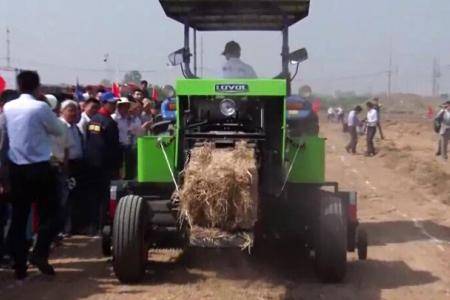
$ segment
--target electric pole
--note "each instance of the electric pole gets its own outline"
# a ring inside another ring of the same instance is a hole
[[[11,64],[10,47],[10,31],[8,27],[6,29],[6,58],[7,68],[11,68]]]
[[[201,35],[201,45],[200,62],[200,73],[201,75],[199,76],[203,77],[204,69],[204,48],[203,39],[203,35]]]
[[[388,88],[387,97],[389,101],[391,97],[392,87],[392,72],[393,74],[392,67],[392,51],[390,51],[389,62],[389,69],[387,73],[388,75]]]
[[[439,79],[441,76],[440,64],[437,58],[434,58],[433,61],[432,81],[432,96],[435,97],[439,96],[439,88],[440,90],[439,83]]]
[[[193,34],[194,53],[193,57],[194,61],[193,63],[194,67],[194,74],[195,76],[199,75],[197,73],[197,31],[198,30],[194,29]]]

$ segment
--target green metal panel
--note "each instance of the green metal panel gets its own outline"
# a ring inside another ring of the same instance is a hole
[[[294,158],[299,145],[301,146],[293,165],[288,181],[292,183],[321,183],[325,182],[325,140],[326,139],[314,136],[298,138],[288,140],[287,144],[286,159],[287,157],[286,168],[287,173]]]
[[[172,179],[169,168],[160,145],[159,139],[163,144],[173,171],[175,165],[176,141],[174,137],[168,136],[146,136],[138,138],[138,183],[145,183],[151,182],[158,183],[163,183],[172,182]]]
[[[204,96],[225,95],[248,96],[286,96],[286,80],[278,79],[200,79],[182,79],[177,80],[176,89],[178,95],[183,96]],[[215,90],[218,85],[244,85],[248,88],[244,91],[226,92],[219,92]]]

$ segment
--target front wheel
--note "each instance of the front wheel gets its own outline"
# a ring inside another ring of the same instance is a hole
[[[320,279],[325,282],[340,282],[345,276],[346,272],[347,232],[345,215],[341,199],[330,193],[324,192],[320,200],[319,218],[316,231],[315,256],[316,271]]]
[[[120,199],[114,218],[113,233],[113,263],[114,271],[120,282],[125,283],[136,283],[142,280],[145,274],[145,269],[147,262],[148,249],[145,239],[146,226],[148,221],[148,213],[146,204],[142,197],[130,195]]]

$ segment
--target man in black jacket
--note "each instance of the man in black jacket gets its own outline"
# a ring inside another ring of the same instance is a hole
[[[87,163],[90,168],[90,176],[92,176],[88,189],[89,212],[89,235],[96,235],[101,226],[105,223],[107,214],[110,188],[110,183],[113,178],[118,175],[122,162],[121,148],[120,148],[118,127],[115,121],[111,118],[111,114],[115,112],[117,100],[112,93],[106,92],[101,97],[102,106],[97,114],[92,117],[88,125],[86,135],[86,151]]]

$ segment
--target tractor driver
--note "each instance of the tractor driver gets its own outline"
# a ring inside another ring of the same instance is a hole
[[[223,78],[231,79],[248,78],[257,78],[256,72],[254,70],[251,66],[245,63],[240,59],[241,53],[241,49],[239,44],[235,41],[231,41],[226,44],[225,49],[221,55],[224,55],[227,61],[222,69],[223,73]]]

